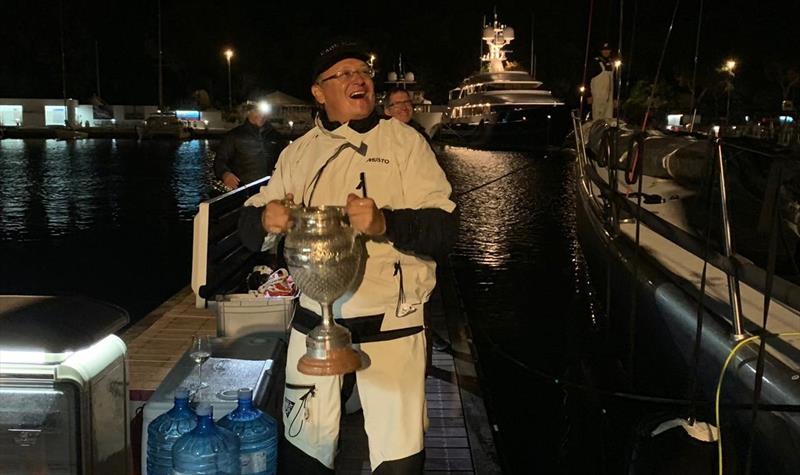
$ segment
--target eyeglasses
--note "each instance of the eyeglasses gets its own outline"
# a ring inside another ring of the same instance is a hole
[[[386,107],[389,108],[393,108],[406,105],[411,106],[412,102],[412,101],[408,99],[406,100],[400,101],[388,104]]]
[[[332,79],[348,82],[354,77],[354,75],[358,74],[363,77],[374,78],[374,71],[370,66],[365,66],[354,70],[350,69],[345,69],[337,72],[325,78],[320,79],[317,84],[321,84]]]

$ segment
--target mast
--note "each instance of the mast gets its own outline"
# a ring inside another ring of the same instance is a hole
[[[95,40],[95,46],[96,68],[96,93],[98,98],[102,97],[101,96],[100,79],[99,53],[99,49],[98,42],[99,41]]]
[[[696,80],[699,56],[699,52],[702,23],[702,16],[704,4],[704,0],[700,0],[698,19],[698,23],[696,35],[696,40],[694,60],[694,65],[691,86],[691,106],[692,116],[689,128],[690,128],[690,132],[693,131],[697,111],[696,98],[697,98],[696,91]]]
[[[622,60],[623,24],[624,16],[624,0],[619,0],[619,15],[617,55],[617,61]],[[622,92],[622,73],[620,68],[616,66],[616,96],[614,116],[619,120],[619,113],[621,104]],[[621,64],[620,62],[615,64]]]
[[[531,11],[531,73],[532,79],[536,79],[536,67],[535,44],[535,13]]]
[[[158,0],[158,97],[159,111],[163,111],[163,85],[162,58],[163,54],[162,47],[162,33],[161,10],[161,0]]]
[[[64,23],[63,0],[59,1],[59,22],[60,44],[61,63],[62,83],[62,95],[64,104],[65,124],[67,120],[67,94],[66,77],[65,56],[64,33]]]

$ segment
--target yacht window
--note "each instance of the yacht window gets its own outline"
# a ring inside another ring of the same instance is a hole
[[[522,83],[511,82],[507,83],[491,83],[486,85],[486,90],[491,91],[516,90],[536,90],[539,86],[535,83]]]

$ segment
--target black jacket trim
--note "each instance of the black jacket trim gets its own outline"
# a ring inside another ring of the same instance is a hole
[[[348,126],[355,131],[359,133],[365,133],[372,129],[378,125],[381,117],[374,110],[370,115],[363,119],[352,120],[348,122]],[[330,121],[325,111],[321,110],[319,113],[320,120],[324,128],[329,131],[333,131],[342,125],[339,121]]]
[[[336,323],[341,325],[350,330],[352,343],[361,343],[392,340],[416,334],[423,330],[422,326],[401,329],[382,332],[380,329],[383,321],[384,315],[369,316],[341,319],[336,319]],[[292,322],[292,327],[302,333],[307,334],[322,321],[320,316],[305,308],[297,306]]]
[[[238,225],[239,237],[243,245],[248,249],[255,252],[261,251],[264,240],[267,234],[262,225],[261,219],[265,206],[257,207],[247,206],[243,206],[240,212]]]

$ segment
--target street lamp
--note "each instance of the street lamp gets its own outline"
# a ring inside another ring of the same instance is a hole
[[[735,76],[735,69],[737,65],[736,61],[732,59],[728,59],[723,66],[722,70],[728,73],[729,77],[727,81],[726,88],[727,93],[726,116],[726,124],[730,126],[730,114],[731,94],[733,89],[733,85],[732,81]]]
[[[224,51],[224,55],[227,61],[228,83],[228,88],[229,110],[232,110],[232,97],[231,74],[231,59],[234,54],[233,50],[229,48]]]

